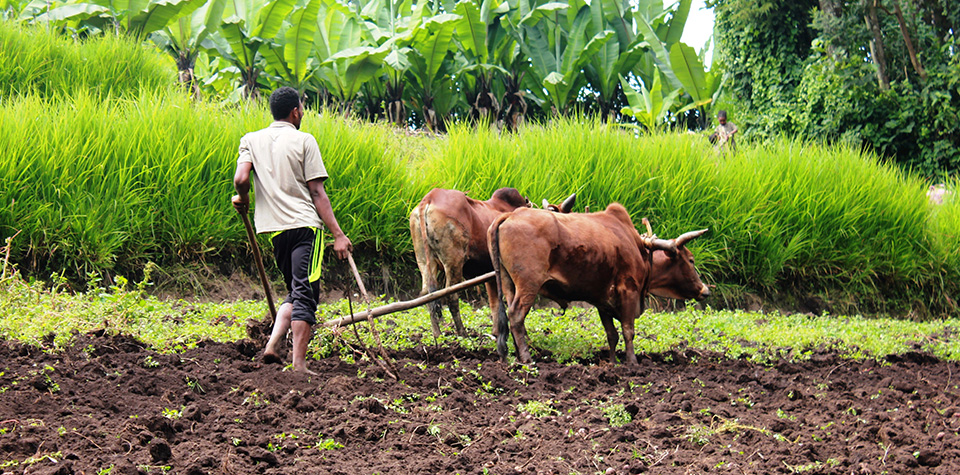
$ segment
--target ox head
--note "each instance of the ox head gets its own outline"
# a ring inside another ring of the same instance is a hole
[[[696,269],[692,252],[685,247],[686,243],[706,233],[708,229],[684,233],[675,239],[667,240],[652,238],[648,245],[653,251],[649,292],[657,296],[683,300],[691,299],[702,300],[710,295],[708,287],[702,282]]]
[[[576,201],[576,194],[574,193],[564,200],[561,205],[550,204],[547,199],[543,199],[542,204],[542,208],[553,212],[566,213],[570,213]]]
[[[514,188],[500,188],[495,191],[488,202],[491,203],[500,203],[504,205],[503,210],[506,211],[518,208],[527,207],[532,207],[532,203],[525,197],[520,194],[519,191]]]

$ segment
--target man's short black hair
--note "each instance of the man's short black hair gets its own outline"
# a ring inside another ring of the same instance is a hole
[[[720,110],[717,115],[718,118],[727,118],[727,112],[724,110]]]
[[[274,119],[279,120],[285,119],[289,116],[290,112],[300,106],[300,97],[298,91],[293,88],[284,86],[279,88],[272,93],[269,99],[270,108]]]

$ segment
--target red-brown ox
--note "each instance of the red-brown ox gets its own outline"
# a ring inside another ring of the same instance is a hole
[[[691,253],[684,244],[705,233],[707,229],[686,233],[672,240],[640,236],[623,205],[613,203],[602,212],[564,215],[535,210],[520,209],[497,218],[487,232],[499,289],[505,300],[499,306],[497,322],[498,332],[497,347],[502,361],[507,357],[507,331],[512,332],[519,362],[531,362],[524,319],[539,294],[566,306],[570,301],[585,301],[597,307],[608,340],[611,363],[617,362],[615,352],[619,338],[613,320],[620,320],[625,342],[627,362],[637,364],[633,343],[635,319],[644,312],[646,294],[656,285],[657,295],[685,299],[706,297],[710,293],[697,274]]]
[[[438,273],[441,268],[444,273],[447,287],[493,270],[488,250],[487,229],[494,220],[503,213],[532,206],[515,188],[502,188],[495,191],[488,201],[475,200],[456,190],[432,189],[411,213],[409,220],[411,235],[418,266],[422,277],[421,295],[438,290]],[[465,329],[460,318],[457,294],[453,294],[445,299],[458,334],[465,335]],[[430,302],[431,325],[434,335],[439,337],[442,308],[440,301]],[[499,299],[496,289],[492,282],[486,282],[486,288],[494,320]],[[568,213],[574,204],[575,195],[571,195],[561,206],[549,205]]]

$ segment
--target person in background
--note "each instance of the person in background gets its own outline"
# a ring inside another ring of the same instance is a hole
[[[323,250],[322,226],[326,225],[334,238],[334,251],[338,258],[345,259],[352,250],[352,243],[339,226],[323,184],[328,177],[316,140],[311,134],[298,131],[305,111],[298,92],[289,87],[281,87],[271,94],[269,102],[274,121],[269,127],[247,134],[241,139],[234,182],[237,193],[231,200],[237,212],[245,214],[249,208],[250,175],[253,171],[256,192],[255,225],[257,233],[270,233],[277,264],[283,274],[289,293],[278,310],[270,338],[264,350],[263,361],[269,363],[281,363],[278,346],[290,328],[293,334],[292,362],[294,370],[314,374],[307,366],[305,356],[312,333],[319,296],[319,273]]]
[[[728,147],[730,151],[735,152],[736,148],[735,135],[738,130],[736,126],[727,120],[727,112],[724,110],[720,110],[717,115],[718,123],[714,133],[709,136],[710,141],[718,151],[722,151]]]

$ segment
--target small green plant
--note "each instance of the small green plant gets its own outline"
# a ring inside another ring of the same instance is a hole
[[[790,421],[796,420],[796,416],[788,414],[780,408],[778,408],[776,414],[778,418],[792,420]]]
[[[703,424],[695,424],[688,427],[684,435],[684,437],[692,443],[701,446],[708,444],[710,441],[710,437],[716,434],[716,431],[710,427]]]
[[[621,427],[632,422],[632,417],[629,412],[627,412],[623,404],[612,404],[602,408],[602,412],[607,419],[611,427]]]
[[[182,407],[180,410],[168,408],[163,408],[161,412],[162,416],[172,420],[176,420],[182,418]]]
[[[333,438],[323,438],[321,435],[319,439],[312,447],[320,451],[335,450],[345,447],[344,445],[339,443]]]
[[[545,401],[531,400],[525,403],[518,404],[517,408],[518,412],[530,414],[531,416],[539,418],[547,416],[560,414],[557,410],[553,408],[553,401],[551,400]]]
[[[254,390],[243,401],[242,405],[252,405],[258,408],[267,405],[271,403],[260,391]]]
[[[185,377],[186,384],[189,389],[194,392],[198,394],[204,394],[205,390],[204,389],[199,382],[199,380],[188,377]]]
[[[144,358],[142,365],[143,367],[148,369],[153,368],[160,366],[160,363],[155,360],[152,355],[149,355]]]

